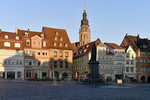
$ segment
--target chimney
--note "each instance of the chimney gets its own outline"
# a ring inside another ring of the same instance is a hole
[[[28,34],[30,30],[28,28]]]
[[[126,36],[128,36],[128,33],[126,33]]]
[[[18,34],[18,27],[16,27],[16,34]]]
[[[0,28],[0,32],[1,34],[1,30]]]
[[[138,33],[137,38],[140,38],[139,34]]]

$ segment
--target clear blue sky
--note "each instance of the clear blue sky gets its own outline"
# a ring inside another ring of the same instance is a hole
[[[0,5],[0,28],[4,31],[16,32],[15,31],[15,27],[26,30],[29,28],[32,31],[41,31],[43,26],[55,28],[66,29],[69,36],[71,42],[75,42],[79,40],[79,30],[81,22],[83,12],[84,8],[84,2],[85,0],[1,0]],[[99,36],[102,42],[111,42],[115,43],[120,44],[124,37],[126,33],[130,34],[131,35],[135,35],[140,34],[140,38],[141,37],[147,38],[150,37],[150,0],[86,0],[86,4],[87,17],[89,21],[91,32],[91,39],[92,41],[96,40]]]

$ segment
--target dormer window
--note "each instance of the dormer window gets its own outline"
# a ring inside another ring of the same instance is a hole
[[[16,36],[16,40],[19,40],[19,38],[20,37]]]
[[[27,46],[31,45],[30,44],[30,40],[27,40],[26,43]]]
[[[60,43],[59,46],[62,47],[62,43]]]
[[[44,38],[44,34],[41,34],[41,38],[43,39]]]
[[[43,42],[43,47],[46,47],[46,42]]]
[[[17,48],[20,48],[20,43],[15,43],[15,45],[13,45]]]
[[[10,43],[8,42],[4,42],[4,46],[6,47],[10,47]]]
[[[56,46],[56,43],[54,43],[54,46]]]
[[[63,41],[63,39],[64,38],[60,37],[60,41]]]
[[[8,39],[8,35],[5,35],[5,39]]]
[[[54,33],[57,35],[58,35],[58,32]]]
[[[28,37],[28,33],[26,31],[25,33],[25,37]]]
[[[53,39],[57,41],[57,37],[56,37]]]
[[[65,47],[68,47],[67,43],[66,45],[65,43]]]

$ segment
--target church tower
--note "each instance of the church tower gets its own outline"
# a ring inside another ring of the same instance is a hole
[[[90,37],[91,39],[90,35],[89,22],[88,22],[86,10],[84,8],[83,16],[83,20],[82,18],[79,32],[79,36],[80,46],[82,46],[88,43],[90,43]]]

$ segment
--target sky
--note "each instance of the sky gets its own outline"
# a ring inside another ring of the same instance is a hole
[[[79,31],[81,23],[83,13],[84,9],[84,2],[86,6],[85,6],[87,14],[87,19],[88,17],[91,33],[91,41],[95,41],[98,37],[100,38],[102,42],[108,42],[115,43],[119,45],[120,45],[123,39],[126,34],[137,36],[138,33],[142,38],[146,38],[150,37],[150,0],[0,0],[0,29],[2,29],[2,31],[15,32],[15,28],[17,27],[20,29],[25,30],[29,29],[32,31],[41,31],[43,26],[48,27],[62,29],[66,29],[67,32],[71,42],[75,42],[79,41]]]

